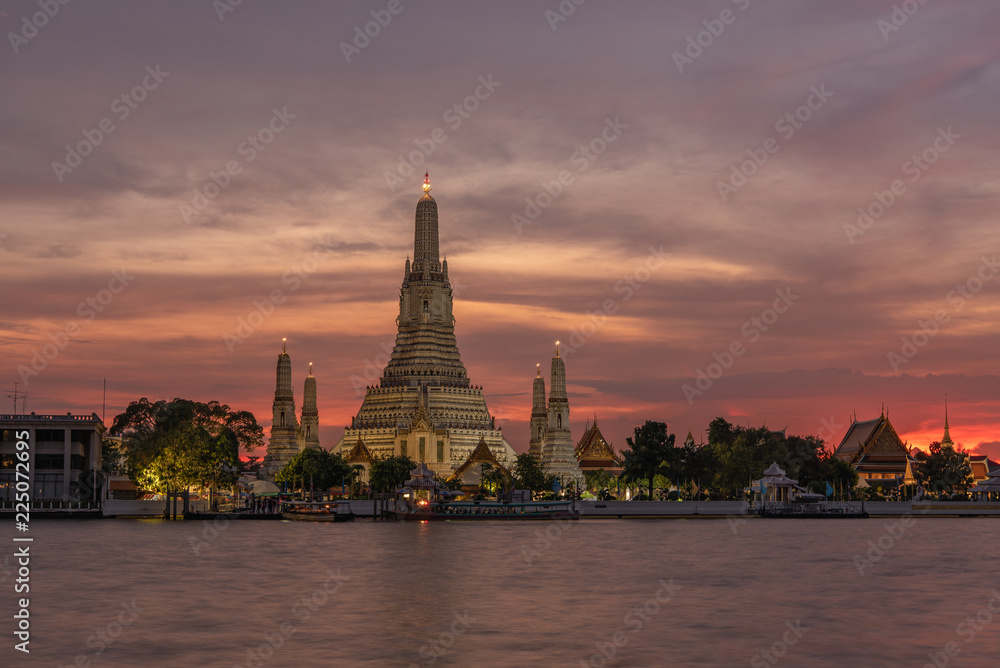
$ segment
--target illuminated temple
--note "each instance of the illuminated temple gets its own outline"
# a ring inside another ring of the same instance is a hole
[[[367,388],[363,403],[334,450],[347,456],[361,447],[371,456],[405,455],[428,466],[435,473],[447,475],[465,463],[481,441],[501,465],[510,466],[516,455],[488,410],[482,388],[472,385],[460,357],[454,332],[453,299],[447,263],[439,259],[438,220],[437,203],[431,195],[429,178],[425,175],[424,192],[416,207],[413,263],[407,257],[400,294],[395,346],[378,384]]]

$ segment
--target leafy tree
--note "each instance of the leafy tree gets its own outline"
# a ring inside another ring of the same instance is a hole
[[[918,480],[926,488],[934,493],[951,495],[956,491],[964,493],[972,486],[974,481],[968,456],[965,452],[956,451],[952,445],[943,445],[937,441],[929,445],[929,453],[924,461],[919,463],[915,472]]]
[[[130,404],[124,412],[115,417],[108,434],[123,438],[122,456],[125,472],[139,487],[161,492],[184,488],[196,483],[220,485],[233,485],[238,477],[240,447],[249,452],[263,443],[263,431],[252,414],[246,411],[232,411],[228,406],[215,401],[204,403],[176,398],[169,402],[162,400],[154,403],[144,398]]]
[[[407,456],[390,456],[386,457],[376,457],[372,462],[370,472],[370,486],[374,492],[390,492],[399,487],[403,486],[410,478],[410,472],[417,466],[416,462]]]
[[[545,474],[538,460],[530,454],[525,453],[517,455],[513,470],[514,487],[518,489],[526,489],[532,492],[544,492],[552,489],[555,476]]]
[[[288,464],[276,474],[275,478],[277,482],[300,483],[299,487],[304,493],[307,480],[313,489],[327,490],[333,486],[342,484],[344,480],[352,474],[352,468],[340,453],[333,453],[321,448],[305,448],[291,459]]]
[[[669,470],[675,459],[675,435],[667,433],[667,424],[660,422],[648,421],[643,425],[634,429],[634,436],[626,439],[628,449],[623,452],[624,462],[622,479],[628,482],[647,481],[649,496],[651,500],[654,483],[654,477]]]
[[[584,472],[585,484],[587,490],[597,493],[604,491],[615,485],[617,478],[603,468]]]

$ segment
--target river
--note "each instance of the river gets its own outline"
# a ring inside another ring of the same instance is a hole
[[[360,521],[348,524],[260,521],[219,523],[148,520],[34,521],[31,526],[30,655],[13,650],[14,573],[9,559],[1,572],[5,646],[0,651],[0,666],[161,666],[165,667],[444,666],[934,666],[1000,666],[1000,611],[996,565],[1000,549],[997,521],[989,519],[733,520],[586,520],[574,522],[426,524]],[[5,522],[2,541],[10,547],[13,525]]]

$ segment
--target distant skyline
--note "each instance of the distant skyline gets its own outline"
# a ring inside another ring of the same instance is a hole
[[[690,430],[699,442],[714,417],[822,437],[834,448],[856,417],[876,418],[883,404],[903,440],[923,448],[943,435],[945,394],[954,442],[1000,459],[1000,267],[997,263],[999,43],[994,35],[1000,8],[986,0],[921,5],[907,15],[898,1],[630,3],[587,1],[568,14],[559,2],[207,2],[66,4],[40,21],[38,1],[15,0],[0,10],[0,144],[0,347],[5,367],[2,397],[27,384],[29,412],[101,412],[103,378],[108,379],[108,422],[137,398],[216,400],[254,413],[267,431],[281,339],[287,336],[298,410],[310,361],[317,379],[322,444],[331,448],[362,402],[364,383],[375,383],[394,340],[398,290],[413,242],[413,212],[428,170],[440,212],[440,242],[455,290],[456,335],[464,363],[515,450],[526,451],[535,364],[546,374],[556,339],[563,341],[574,440],[595,415],[617,450],[645,419],[666,421],[680,442]]]

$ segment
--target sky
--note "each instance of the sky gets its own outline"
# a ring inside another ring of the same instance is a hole
[[[360,406],[365,385],[375,383],[394,340],[398,296],[425,169],[440,211],[440,243],[455,290],[456,334],[464,363],[515,450],[525,452],[536,363],[547,373],[556,340],[563,341],[574,439],[594,416],[617,449],[644,420],[665,421],[680,442],[690,430],[699,442],[714,417],[840,441],[854,417],[871,420],[885,410],[905,442],[921,448],[942,436],[946,395],[952,439],[967,449],[1000,457],[998,202],[1000,174],[997,121],[1000,6],[991,0],[920,4],[885,0],[653,2],[461,1],[71,3],[63,5],[14,0],[0,7],[0,278],[0,343],[5,395],[26,390],[28,412],[116,414],[138,398],[216,400],[252,412],[269,428],[277,354],[287,336],[299,408],[309,362],[318,380],[322,444],[331,447]]]

